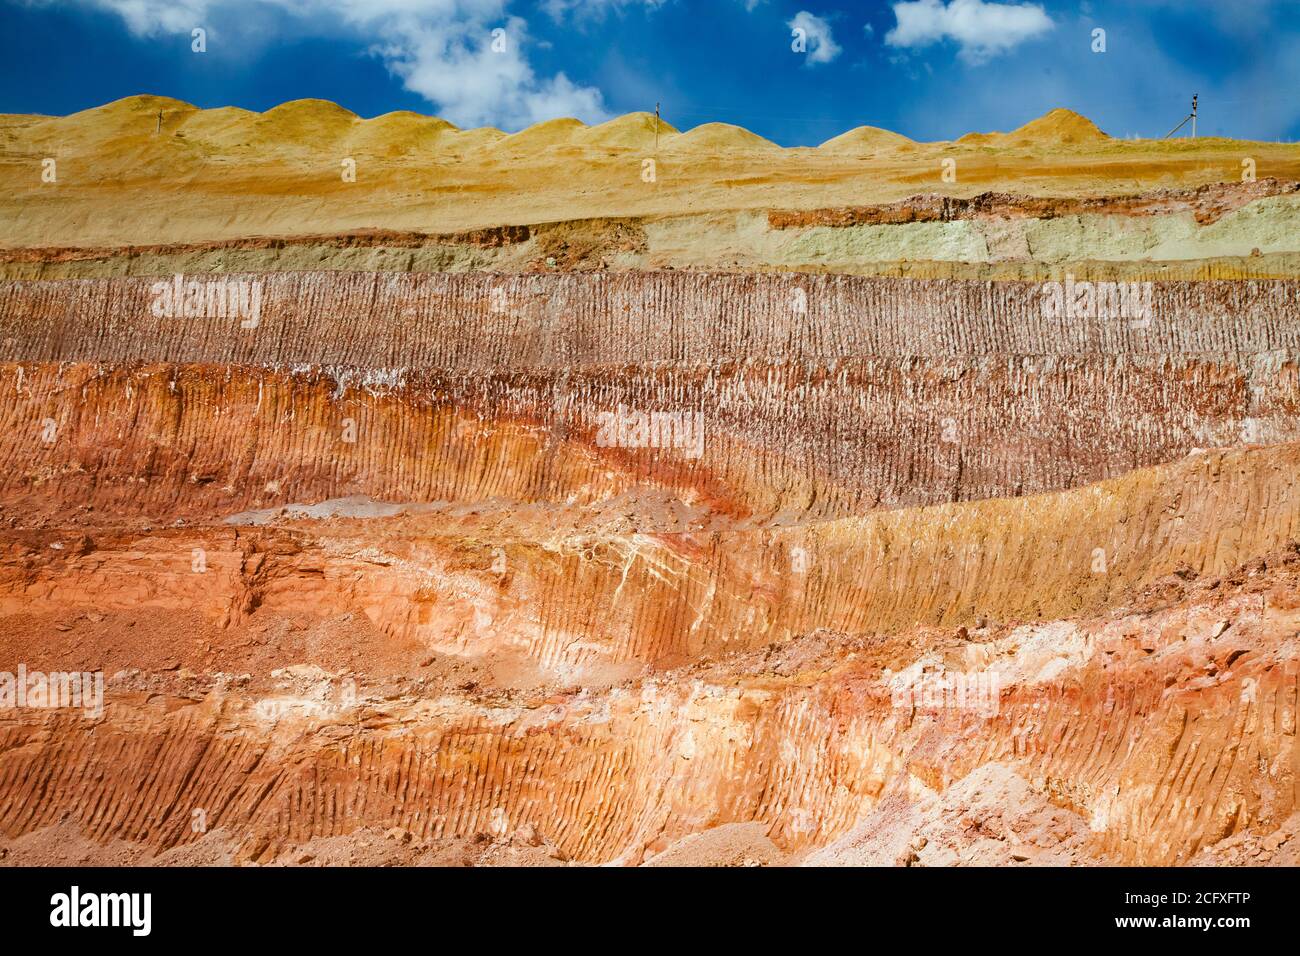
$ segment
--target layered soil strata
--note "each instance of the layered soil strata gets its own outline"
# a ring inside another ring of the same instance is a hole
[[[914,222],[947,222],[963,219],[987,218],[1006,219],[1019,218],[1046,219],[1087,214],[1104,215],[1149,216],[1191,211],[1197,223],[1204,225],[1218,221],[1223,215],[1260,198],[1293,194],[1300,190],[1300,183],[1269,179],[1246,183],[1213,183],[1190,189],[1168,189],[1130,196],[1080,197],[1028,197],[988,192],[968,198],[928,194],[884,205],[793,211],[770,210],[767,221],[775,229],[786,229],[807,226],[836,226],[899,224]]]
[[[1149,319],[1051,315],[1036,284],[703,274],[503,276],[295,274],[227,277],[262,284],[258,319],[154,316],[148,278],[0,285],[6,471],[0,489],[0,650],[30,669],[103,670],[108,686],[103,716],[34,709],[0,711],[0,826],[14,859],[52,861],[56,825],[69,854],[164,862],[458,862],[981,863],[1188,863],[1230,837],[1238,854],[1289,840],[1295,812],[1300,506],[1294,282],[1154,284]],[[602,442],[607,414],[699,414],[701,444]]]
[[[526,687],[502,661],[484,685],[471,678],[452,691],[428,667],[385,679],[364,664],[334,670],[306,664],[259,673],[213,672],[238,647],[292,646],[273,628],[271,604],[255,620],[170,642],[171,661],[113,672],[105,717],[96,724],[61,712],[27,713],[0,723],[0,824],[12,839],[70,819],[86,841],[129,844],[143,855],[205,845],[192,823],[201,818],[236,860],[271,862],[321,840],[395,829],[401,842],[424,846],[463,839],[546,841],[563,860],[634,863],[653,858],[687,835],[735,822],[756,821],[782,853],[814,862],[956,863],[1075,862],[1184,863],[1227,836],[1258,845],[1293,831],[1296,789],[1297,547],[1290,544],[1224,574],[1186,568],[1118,596],[1111,610],[1043,623],[988,623],[973,629],[906,627],[848,634],[831,630],[584,690],[552,680]],[[5,646],[31,653],[31,634],[75,632],[87,661],[109,668],[142,657],[108,635],[153,626],[160,612],[139,601],[128,611],[70,613],[35,601],[26,619],[6,618]],[[930,706],[919,687],[960,674],[997,690],[977,707]]]
[[[813,149],[785,149],[716,123],[683,134],[642,114],[591,127],[561,119],[509,136],[404,113],[364,120],[332,104],[304,100],[258,114],[140,96],[64,118],[0,116],[0,221],[0,747],[0,863],[531,865],[1295,864],[1300,676],[1300,152],[1294,144],[1116,140],[1064,109],[1015,130],[928,144],[864,126]],[[10,697],[16,674],[102,678],[103,701]]]
[[[122,519],[219,519],[246,511],[360,495],[395,504],[498,501],[624,513],[618,527],[632,533],[770,526],[864,514],[872,510],[1032,494],[1092,482],[1215,446],[1297,442],[1297,327],[1286,318],[1300,310],[1295,282],[1156,283],[1134,319],[1049,315],[1040,284],[927,282],[802,276],[666,275],[507,277],[322,274],[234,278],[263,289],[257,327],[232,318],[155,318],[147,279],[0,284],[0,330],[12,361],[0,370],[11,464],[0,485],[30,516],[62,521],[75,501]]]
[[[1052,279],[1071,273],[1084,278],[1172,279],[1261,278],[1294,276],[1300,249],[1300,204],[1294,180],[1266,179],[1096,198],[984,193],[968,198],[936,194],[915,195],[889,204],[787,211],[693,212],[546,221],[449,233],[364,229],[331,234],[239,237],[163,244],[138,241],[127,246],[0,247],[0,276],[22,279],[279,271],[458,272],[538,273],[603,270],[799,270],[925,278]]]

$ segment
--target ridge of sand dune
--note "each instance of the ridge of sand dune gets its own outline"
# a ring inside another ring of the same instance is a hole
[[[285,102],[261,113],[264,119],[277,119],[288,128],[292,129],[295,124],[301,125],[309,123],[342,124],[350,124],[360,120],[359,116],[351,111],[329,100],[314,98],[305,98]]]
[[[1006,134],[998,132],[984,133],[971,132],[961,136],[951,142],[955,144],[977,146],[993,146],[1005,144]]]

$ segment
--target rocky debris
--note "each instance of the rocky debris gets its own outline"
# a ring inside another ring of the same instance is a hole
[[[726,867],[775,866],[784,865],[787,856],[767,837],[764,823],[728,823],[686,836],[659,852],[649,856],[642,865],[652,867],[693,867],[697,866]]]
[[[1012,765],[992,763],[983,765],[939,792],[915,784],[888,794],[853,830],[805,858],[803,865],[882,866],[941,866],[1074,865],[1100,862],[1085,819],[1072,810],[1055,805],[1049,795],[1029,784]]]

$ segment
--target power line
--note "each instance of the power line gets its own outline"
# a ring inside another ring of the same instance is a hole
[[[1197,103],[1198,95],[1194,93],[1192,99],[1192,105],[1190,114],[1186,117],[1163,138],[1170,138],[1190,120],[1192,124],[1191,138],[1196,138]]]

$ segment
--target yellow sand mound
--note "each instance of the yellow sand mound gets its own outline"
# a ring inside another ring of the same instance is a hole
[[[706,123],[674,138],[669,145],[669,149],[680,152],[698,152],[703,153],[728,150],[780,150],[778,145],[740,127],[723,123]]]
[[[496,150],[521,151],[534,151],[572,145],[577,135],[587,129],[586,125],[575,118],[565,117],[542,122],[529,127],[517,133],[506,136],[495,144]]]
[[[1004,145],[1006,138],[1006,134],[998,132],[986,133],[976,133],[972,132],[963,135],[954,141],[957,144],[975,146],[993,146]]]
[[[587,129],[574,135],[575,142],[596,148],[615,149],[634,149],[641,150],[653,148],[656,142],[655,116],[646,112],[634,112]],[[658,122],[658,145],[662,147],[671,139],[680,135],[678,130],[662,120]]]
[[[293,100],[260,114],[233,107],[203,110],[174,98],[140,94],[64,117],[0,116],[0,128],[18,131],[33,145],[44,142],[78,146],[154,134],[162,112],[162,131],[206,148],[346,146],[352,150],[393,156],[419,150],[465,152],[487,147],[518,153],[570,146],[612,150],[644,150],[656,145],[655,116],[646,112],[631,113],[590,128],[573,117],[545,121],[511,135],[489,128],[462,131],[444,120],[409,111],[397,111],[367,120],[332,102],[318,99]],[[1088,119],[1068,109],[1055,109],[1010,133],[968,133],[954,142],[966,146],[1015,147],[1103,145],[1112,140]],[[782,148],[738,126],[710,122],[683,133],[661,119],[658,126],[658,147],[682,152],[769,151]],[[920,148],[920,143],[879,127],[861,126],[824,142],[818,149],[832,155],[870,154],[879,150]]]
[[[444,120],[409,111],[396,111],[362,121],[353,128],[346,141],[347,149],[357,153],[374,153],[391,156],[413,151],[431,151],[442,147],[445,136],[459,132],[454,125]]]
[[[164,117],[164,128],[181,118],[191,116],[200,111],[193,105],[173,98],[150,95],[139,95],[125,98],[63,117],[50,118],[32,128],[37,136],[69,146],[102,142],[140,135],[153,134],[156,130],[160,110]]]
[[[1087,144],[1104,142],[1110,138],[1089,119],[1069,109],[1057,108],[1019,128],[1006,137],[1007,145]]]
[[[457,156],[461,156],[467,153],[487,148],[506,138],[507,134],[500,130],[490,127],[481,127],[468,130],[455,130],[446,132],[438,141],[438,152]]]
[[[142,94],[120,99],[112,102],[75,113],[63,118],[73,124],[85,126],[106,126],[124,122],[129,123],[143,116],[155,115],[160,110],[167,112],[193,112],[199,109],[192,104],[171,97]]]
[[[1069,109],[1057,108],[1009,133],[994,132],[988,133],[968,133],[958,138],[955,142],[962,145],[1004,147],[1051,147],[1075,145],[1103,145],[1112,139],[1087,118]]]
[[[928,190],[968,196],[991,190],[1065,196],[1128,194],[1165,186],[1239,180],[1242,154],[1256,159],[1260,178],[1300,179],[1300,145],[1232,142],[1217,139],[1111,140],[1080,115],[1057,110],[1010,133],[974,134],[958,142],[987,144],[964,152],[956,185],[941,180],[940,158],[950,151],[950,143],[915,143],[885,130],[859,127],[818,147],[784,149],[739,127],[710,122],[683,134],[664,122],[657,126],[662,167],[657,181],[642,179],[641,161],[655,146],[654,116],[638,112],[587,128],[572,118],[540,124],[511,137],[491,127],[461,131],[442,120],[405,111],[366,119],[320,99],[297,101],[260,113],[232,108],[201,110],[175,99],[140,95],[66,117],[0,116],[0,223],[0,246],[90,246],[212,241],[253,236],[299,235],[376,228],[441,232],[614,216],[660,216],[825,208],[894,202]],[[838,247],[825,254],[837,261],[887,254]],[[355,183],[342,180],[339,163],[355,156],[360,173]],[[44,159],[57,158],[58,181],[44,180]],[[684,247],[705,241],[692,232],[679,239]],[[927,244],[924,258],[939,256]]]
[[[217,109],[199,110],[177,116],[164,116],[163,132],[176,132],[193,142],[219,148],[236,148],[247,144],[260,114],[234,107],[226,107]]]
[[[253,134],[256,141],[271,143],[284,142],[295,145],[321,145],[338,141],[348,134],[361,120],[356,114],[330,101],[315,99],[301,99],[282,104],[263,113],[254,124]]]
[[[916,145],[913,140],[891,131],[871,126],[860,126],[833,138],[821,144],[818,149],[828,153],[849,155],[867,153],[882,149],[894,149]]]

